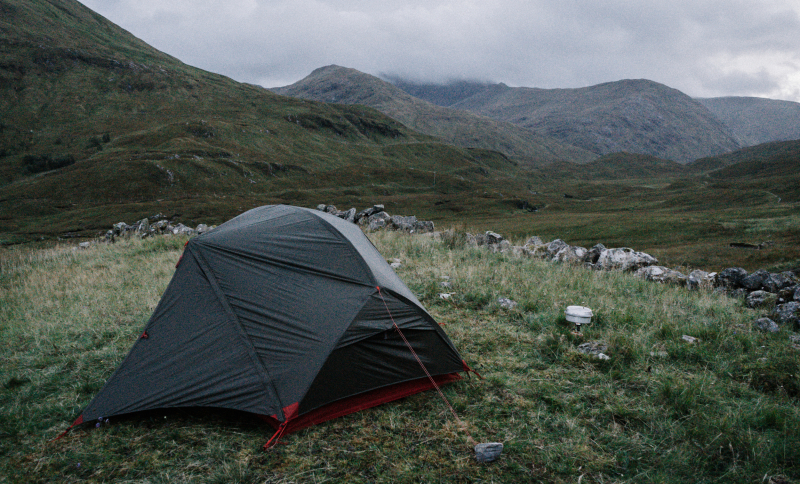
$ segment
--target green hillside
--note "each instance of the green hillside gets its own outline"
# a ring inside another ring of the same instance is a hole
[[[273,89],[276,93],[300,98],[332,103],[365,105],[376,109],[409,127],[422,133],[429,134],[461,147],[491,149],[529,164],[538,165],[561,161],[582,163],[595,159],[596,155],[587,151],[532,132],[509,123],[498,121],[459,110],[437,106],[412,96],[389,83],[378,78],[353,69],[333,65],[317,69],[305,78],[292,85]]]
[[[511,192],[517,184],[508,178],[516,166],[498,153],[456,148],[411,130],[370,108],[317,103],[277,96],[265,89],[190,67],[150,47],[73,0],[3,0],[0,23],[0,235],[3,242],[28,240],[34,237],[70,233],[91,235],[119,220],[131,220],[161,212],[187,220],[218,222],[253,206],[276,201],[313,205],[322,201],[368,205],[378,196],[391,197],[430,191],[430,186],[440,193],[483,191],[496,182]]]

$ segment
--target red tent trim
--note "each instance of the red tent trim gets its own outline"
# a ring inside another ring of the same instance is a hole
[[[433,383],[426,377],[409,381],[374,390],[336,401],[296,417],[288,419],[285,433],[290,433],[340,417],[434,388]],[[438,386],[463,379],[457,372],[433,377]],[[264,420],[277,430],[282,423],[274,416],[261,416]]]

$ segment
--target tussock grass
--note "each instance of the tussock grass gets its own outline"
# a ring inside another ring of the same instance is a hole
[[[442,243],[427,237],[380,233],[370,236],[384,257],[402,260],[398,273],[442,325],[469,364],[483,375],[444,387],[444,392],[476,441],[503,441],[506,449],[498,462],[480,465],[473,460],[467,439],[437,396],[429,392],[342,418],[287,436],[270,453],[261,450],[272,429],[248,414],[207,410],[158,411],[116,419],[101,428],[83,427],[51,443],[93,397],[127,353],[169,281],[185,239],[167,237],[94,246],[86,251],[62,245],[44,249],[16,247],[0,251],[0,474],[10,482],[341,482],[752,482],[771,477],[800,479],[800,406],[798,402],[798,353],[790,347],[785,329],[775,335],[752,332],[751,321],[758,315],[737,301],[709,292],[697,292],[645,282],[621,273],[596,272],[532,259],[519,259],[466,247],[459,236]],[[562,312],[570,303],[592,307],[596,316],[581,338],[573,334]],[[597,360],[575,351],[586,340],[607,342],[610,361]],[[500,308],[498,297],[507,297],[519,303],[513,310]],[[693,345],[680,340],[684,333],[700,339]]]

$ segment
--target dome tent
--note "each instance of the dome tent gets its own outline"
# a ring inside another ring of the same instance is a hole
[[[309,209],[279,205],[253,209],[188,242],[172,279],[142,333],[123,362],[73,424],[151,409],[179,407],[212,407],[234,409],[261,415],[282,431],[289,432],[434,387],[425,370],[440,384],[459,379],[459,372],[470,371],[449,339],[357,226],[332,215]],[[403,339],[414,349],[414,356]]]

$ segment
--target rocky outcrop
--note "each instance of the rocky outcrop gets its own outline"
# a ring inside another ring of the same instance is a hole
[[[204,224],[200,224],[195,228],[188,227],[181,223],[168,220],[161,213],[147,218],[144,218],[130,225],[124,222],[120,222],[115,224],[102,236],[102,240],[106,242],[114,242],[118,239],[131,237],[144,238],[160,235],[198,235],[207,232],[215,227]]]
[[[420,221],[414,216],[389,215],[384,209],[384,205],[376,205],[358,212],[354,208],[344,211],[339,210],[333,205],[321,204],[317,206],[317,210],[328,213],[348,221],[359,225],[369,231],[374,231],[384,229],[400,231],[411,233],[433,233],[435,224],[431,221]]]

